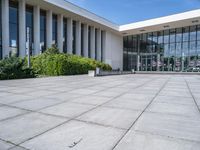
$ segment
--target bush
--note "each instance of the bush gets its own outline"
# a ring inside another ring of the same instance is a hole
[[[30,69],[24,66],[25,62],[24,59],[19,58],[15,57],[9,57],[11,58],[6,58],[0,61],[0,80],[11,79],[15,79],[30,78],[35,77],[34,72]]]
[[[98,67],[104,70],[111,70],[112,68],[108,65],[95,60],[78,56],[74,55],[65,54],[53,53],[46,53],[46,52],[38,56],[32,57],[31,60],[33,70],[38,74],[43,75],[53,76],[66,75],[72,75],[85,74],[89,71],[87,70],[95,70],[97,66]]]

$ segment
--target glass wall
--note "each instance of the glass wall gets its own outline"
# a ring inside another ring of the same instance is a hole
[[[180,28],[161,31],[146,33],[138,35],[132,35],[124,37],[124,50],[123,54],[124,60],[123,59],[124,70],[128,70],[135,69],[141,71],[187,71],[193,72],[196,71],[200,71],[200,25],[194,25],[196,26],[184,27]]]
[[[73,44],[72,47],[73,49],[72,50],[73,54],[76,54],[76,21],[73,21],[73,31],[72,44]]]
[[[103,63],[103,58],[104,52],[103,54],[104,44],[104,40],[103,42],[104,38],[104,31],[101,31],[101,60]]]
[[[19,54],[18,46],[19,44],[18,45],[19,39],[19,30],[18,13],[18,5],[17,1],[10,0],[9,3],[9,39],[10,37],[9,43],[11,50],[9,53],[10,57],[11,55],[14,56],[18,56]]]
[[[81,56],[84,56],[84,24],[81,24]]]
[[[34,34],[33,28],[34,30],[33,23],[33,7],[29,6],[26,6],[26,43],[28,38],[29,40],[29,46],[28,44],[30,51],[31,56],[33,53],[33,42],[34,36],[33,32]],[[30,37],[27,37],[28,36]]]
[[[1,55],[3,55],[2,48],[2,11],[1,0],[0,3],[0,58],[1,60],[3,56]]]
[[[46,49],[46,11],[41,10],[40,13],[40,49],[41,53],[45,51]]]
[[[67,53],[67,18],[64,18],[63,23],[63,52],[66,53]]]
[[[91,58],[91,27],[89,25],[88,30],[88,57]]]
[[[97,34],[98,30],[96,28],[95,30],[95,60],[97,60]]]
[[[53,39],[52,44],[56,44],[57,46],[57,15],[53,15],[52,24],[52,41]]]

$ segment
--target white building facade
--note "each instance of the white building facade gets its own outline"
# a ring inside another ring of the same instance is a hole
[[[129,70],[134,69],[140,71],[183,71],[200,67],[200,56],[199,58],[200,45],[199,41],[200,35],[200,10],[193,11],[175,15],[145,21],[126,25],[120,26],[113,23],[84,9],[63,0],[0,0],[0,59],[14,55],[22,57],[27,56],[27,48],[30,49],[31,55],[39,55],[54,44],[59,48],[60,52],[78,55],[90,58],[110,64],[114,69]]]

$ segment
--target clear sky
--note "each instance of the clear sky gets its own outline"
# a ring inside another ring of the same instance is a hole
[[[68,1],[73,3],[88,10],[109,20],[115,23],[120,25],[124,24],[131,23],[148,19],[165,16],[183,12],[195,9],[200,9],[200,0],[68,0]]]

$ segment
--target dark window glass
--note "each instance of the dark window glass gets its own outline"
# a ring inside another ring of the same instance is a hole
[[[197,41],[197,54],[200,55],[200,41]]]
[[[104,44],[104,31],[101,31],[101,60],[103,63],[103,58],[104,52],[103,54]]]
[[[200,25],[198,25],[197,28],[197,40],[200,40]]]
[[[31,56],[33,53],[33,37],[34,39],[33,35],[34,36],[33,32],[34,34],[33,28],[34,30],[33,25],[33,7],[29,6],[26,6],[26,43],[29,38],[29,46],[28,44],[30,51]]]
[[[9,1],[9,29],[10,33],[9,35],[10,39],[10,43],[11,51],[9,55],[13,55],[18,56],[19,53],[18,48],[19,27],[17,26],[19,26],[18,19],[18,3],[14,1]]]
[[[91,58],[91,27],[89,25],[88,30],[88,57]]]
[[[196,34],[197,34],[196,30],[196,26],[192,26],[191,28],[190,26],[190,41],[196,41]]]
[[[165,44],[169,43],[169,30],[165,30],[164,33],[164,42]]]
[[[182,42],[182,28],[178,28],[177,30],[176,28],[176,42]]]
[[[2,50],[2,11],[1,0],[0,3],[0,58],[1,60],[3,56],[1,55],[3,55]]]
[[[66,53],[67,53],[67,18],[64,18],[63,23],[63,52]]]
[[[189,41],[189,27],[185,27],[184,29],[183,27],[183,40],[184,42]]]
[[[53,39],[52,43],[57,45],[57,15],[53,15],[52,26],[52,41]]]
[[[84,24],[81,24],[81,56],[84,56]]]
[[[176,31],[175,29],[171,29],[170,32],[170,43],[175,43]]]
[[[189,48],[190,46],[189,55],[192,56],[196,55],[196,41],[190,41],[190,45]]]
[[[72,50],[73,54],[76,54],[76,21],[73,21],[73,33],[72,42],[73,46],[72,44],[73,52]]]
[[[41,10],[40,13],[40,48],[41,52],[44,52],[46,48],[46,11]]]
[[[99,30],[95,29],[95,60],[97,60],[97,41],[98,43],[97,38],[97,33],[98,31]]]

